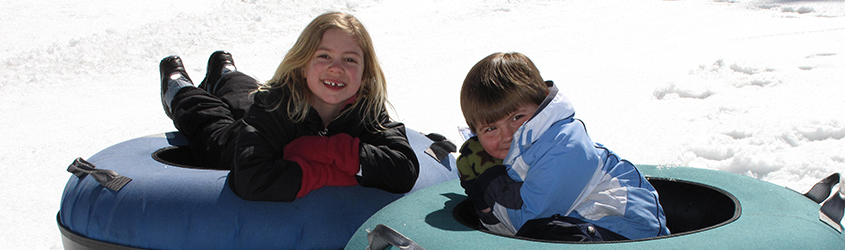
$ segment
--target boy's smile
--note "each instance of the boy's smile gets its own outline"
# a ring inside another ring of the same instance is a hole
[[[476,132],[483,149],[492,156],[498,159],[503,159],[507,156],[513,136],[517,129],[532,116],[538,107],[538,105],[527,103],[521,106],[513,113],[491,124],[480,126]]]

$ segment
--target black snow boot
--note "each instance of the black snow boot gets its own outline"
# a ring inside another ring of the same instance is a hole
[[[206,75],[202,82],[200,83],[199,88],[203,89],[215,96],[220,86],[218,85],[219,80],[224,74],[236,71],[236,68],[231,54],[226,51],[220,50],[215,52],[209,57]]]
[[[168,117],[172,118],[171,103],[178,90],[186,86],[193,86],[193,83],[186,72],[180,57],[173,55],[161,60],[160,64],[161,86],[161,94],[162,104],[166,114]]]

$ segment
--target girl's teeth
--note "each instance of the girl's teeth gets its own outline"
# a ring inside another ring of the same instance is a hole
[[[332,82],[323,81],[324,84],[331,86],[338,87],[336,86],[340,86],[342,87],[346,85],[342,83],[340,83],[340,84]]]

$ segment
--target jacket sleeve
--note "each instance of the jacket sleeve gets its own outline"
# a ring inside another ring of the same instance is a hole
[[[502,160],[494,158],[485,151],[476,137],[472,137],[464,142],[460,149],[460,156],[457,158],[456,163],[461,181],[460,182],[468,197],[473,203],[478,210],[490,208],[492,204],[487,204],[484,198],[485,193],[491,181],[501,175],[507,175],[506,169],[502,164]]]
[[[404,124],[390,121],[387,115],[384,111],[381,116],[382,125],[386,128],[372,133],[362,133],[360,137],[360,152],[361,176],[359,180],[360,185],[368,187],[374,187],[394,193],[405,193],[410,191],[414,186],[419,174],[419,164],[415,153],[408,141]]]
[[[273,118],[273,113],[264,111],[263,107],[253,106],[245,118],[236,122],[239,132],[233,151],[234,159],[231,171],[228,179],[230,187],[234,193],[243,199],[257,201],[284,201],[289,202],[294,200],[301,187],[302,169],[296,162],[283,160],[283,150],[285,145],[294,138],[288,138],[284,132],[284,127],[278,120]]]
[[[524,223],[529,220],[558,213],[566,217],[575,208],[580,196],[588,194],[593,177],[599,175],[601,159],[597,153],[594,144],[587,135],[585,127],[580,123],[575,123],[570,119],[553,124],[545,133],[536,140],[528,150],[524,150],[515,164],[525,164],[530,167],[520,189],[520,196],[523,201],[522,209],[514,210],[509,213],[513,224],[517,229]],[[509,174],[512,179],[520,178],[513,168],[509,168]]]

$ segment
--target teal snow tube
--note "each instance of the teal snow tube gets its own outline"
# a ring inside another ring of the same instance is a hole
[[[721,171],[682,167],[638,166],[642,173],[647,176],[660,195],[660,200],[667,217],[667,225],[673,234],[666,236],[637,240],[590,243],[555,242],[494,235],[481,228],[458,180],[445,182],[402,198],[386,206],[365,222],[348,243],[345,249],[365,249],[369,244],[368,235],[378,243],[394,241],[430,249],[845,249],[845,235],[834,229],[839,222],[832,226],[820,220],[820,204],[790,189],[753,178]],[[837,208],[841,220],[842,207]],[[825,204],[834,200],[835,194]]]

